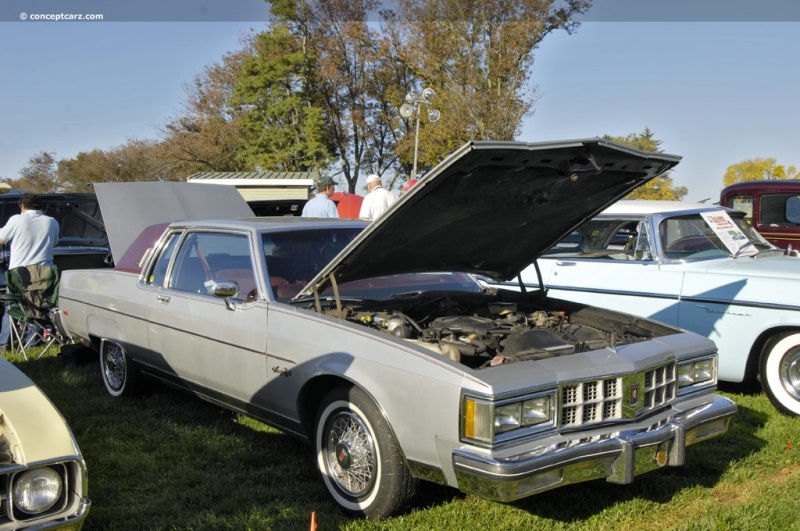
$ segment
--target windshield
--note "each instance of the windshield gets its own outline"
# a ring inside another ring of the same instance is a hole
[[[361,228],[333,228],[329,229],[298,230],[276,233],[263,233],[262,244],[268,272],[268,279],[276,300],[286,302],[294,297],[343,249],[359,234]],[[480,287],[470,275],[460,273],[438,272],[420,273],[373,277],[339,285],[340,296],[346,298],[365,298],[377,300],[412,295],[427,291],[479,291]],[[333,297],[333,289],[327,288],[320,296]]]
[[[658,227],[657,241],[651,241],[646,221],[637,219],[597,218],[585,223],[544,253],[543,257],[649,261],[655,258],[657,250],[652,245],[657,243],[661,250],[661,257],[669,259],[699,259],[754,255],[760,252],[777,249],[770,244],[737,213],[720,210],[669,218],[662,221]]]
[[[658,228],[660,241],[665,257],[672,259],[694,259],[733,256],[753,255],[763,251],[775,248],[767,242],[740,215],[732,215],[724,210],[716,211],[671,218],[662,221]]]

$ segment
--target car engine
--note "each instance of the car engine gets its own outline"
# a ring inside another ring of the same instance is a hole
[[[665,325],[614,312],[558,301],[557,309],[548,309],[525,300],[525,295],[519,295],[520,301],[499,301],[494,297],[483,294],[467,294],[463,293],[435,294],[428,293],[403,301],[369,301],[343,306],[341,317],[401,338],[412,340],[430,350],[473,368],[482,368],[508,363],[567,355],[646,340],[676,331]],[[330,309],[324,313],[335,313],[339,311]]]

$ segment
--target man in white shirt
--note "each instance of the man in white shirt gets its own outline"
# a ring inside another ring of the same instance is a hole
[[[24,193],[18,203],[21,213],[10,217],[5,226],[0,229],[0,244],[10,243],[10,254],[8,268],[12,269],[32,265],[53,265],[53,249],[59,238],[59,224],[53,217],[43,215],[41,201],[34,193]],[[3,350],[9,340],[10,328],[8,315],[4,313],[0,330],[0,350]]]
[[[396,195],[390,191],[383,188],[379,175],[372,174],[367,177],[366,185],[368,192],[362,203],[359,216],[362,219],[371,220],[375,220],[388,210],[398,199]]]

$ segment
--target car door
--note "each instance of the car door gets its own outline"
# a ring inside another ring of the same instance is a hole
[[[552,297],[561,298],[651,318],[676,325],[679,318],[679,303],[684,273],[682,265],[661,263],[655,259],[651,248],[649,231],[645,220],[622,218],[618,219],[596,219],[587,223],[551,249],[538,260],[544,283]],[[535,270],[531,267],[523,271],[523,281],[527,285],[538,285]]]
[[[190,230],[185,233],[175,247],[174,256],[157,261],[153,271],[155,277],[162,273],[163,261],[168,263],[165,281],[154,297],[148,312],[148,335],[152,363],[164,377],[207,397],[240,408],[246,408],[252,401],[261,402],[255,406],[266,407],[266,395],[263,391],[266,381],[266,302],[259,296],[249,236],[244,233]],[[241,291],[230,308],[223,299],[209,294],[208,288],[213,281],[234,280],[240,285]]]

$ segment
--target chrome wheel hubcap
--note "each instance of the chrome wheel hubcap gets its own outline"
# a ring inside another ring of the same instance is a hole
[[[786,391],[788,393],[796,399],[800,400],[800,348],[793,348],[786,353],[781,361],[779,372],[781,384]]]
[[[120,389],[125,379],[125,372],[124,355],[122,350],[119,346],[113,345],[105,348],[103,356],[104,364],[104,369],[106,380],[111,387],[116,390]]]
[[[348,494],[355,497],[365,494],[372,488],[376,466],[376,454],[374,442],[364,422],[356,415],[350,412],[344,412],[338,414],[331,420],[326,445],[326,459],[330,475],[340,488]]]

